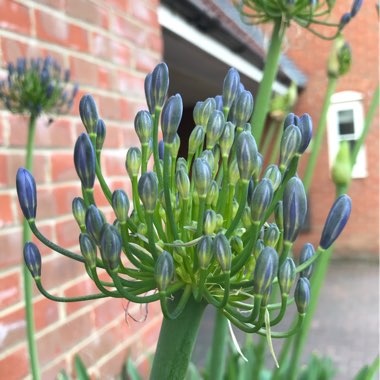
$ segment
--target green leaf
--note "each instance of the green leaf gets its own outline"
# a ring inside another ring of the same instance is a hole
[[[129,358],[127,362],[127,366],[128,380],[143,380],[139,373],[138,372],[137,368],[130,358]]]
[[[202,376],[194,364],[195,363],[190,362],[186,375],[185,380],[201,380],[202,378]]]
[[[265,312],[265,323],[266,335],[269,348],[270,352],[272,355],[274,361],[277,368],[279,368],[279,365],[274,351],[271,337],[270,324],[270,315],[268,310],[266,307]]]
[[[75,355],[74,361],[75,365],[75,368],[78,380],[90,380],[90,378],[86,368],[83,362],[78,355]]]

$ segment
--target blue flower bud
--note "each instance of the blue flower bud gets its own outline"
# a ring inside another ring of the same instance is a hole
[[[298,128],[300,129],[301,135],[301,140],[300,145],[298,151],[299,154],[303,154],[309,145],[310,142],[312,137],[313,124],[310,115],[305,113],[300,117]]]
[[[267,178],[271,181],[273,188],[274,191],[276,191],[280,185],[282,180],[282,176],[280,171],[277,165],[273,164],[270,164],[265,170],[264,175],[263,173],[263,178]]]
[[[212,172],[210,167],[206,160],[198,158],[194,162],[192,171],[195,188],[200,198],[205,198],[209,189],[211,183],[212,177]]]
[[[253,110],[253,105],[254,103],[252,93],[246,90],[245,90],[240,93],[235,101],[236,105],[234,109],[234,115],[233,113],[234,119],[231,121],[238,127],[240,127],[250,120]]]
[[[213,243],[212,238],[209,236],[203,236],[197,245],[197,250],[196,250],[199,267],[204,270],[208,269],[210,263],[213,257],[213,249],[212,251]]]
[[[230,122],[226,122],[228,123],[225,123],[223,131],[219,141],[219,145],[221,150],[221,153],[222,157],[228,157],[230,153],[234,141],[235,135],[235,126]]]
[[[306,243],[303,247],[300,253],[299,260],[299,264],[301,265],[308,260],[313,256],[314,256],[315,252],[313,245],[309,243]],[[311,264],[300,273],[300,276],[303,277],[310,279],[311,276],[313,271],[314,265],[315,264]]]
[[[95,206],[94,205],[90,205],[87,210],[86,212],[85,221],[86,230],[89,235],[94,239],[97,244],[99,244],[101,235],[101,231],[106,221],[104,216],[102,212]]]
[[[86,209],[85,204],[83,199],[79,197],[77,197],[73,199],[72,204],[72,212],[74,217],[80,228],[84,228],[85,226],[85,221]]]
[[[280,236],[280,232],[276,224],[272,223],[271,223],[264,233],[264,243],[266,246],[270,246],[274,248],[275,248]]]
[[[214,210],[210,209],[205,211],[203,221],[203,229],[204,235],[210,235],[215,232],[216,226],[216,213]]]
[[[347,12],[343,14],[340,20],[339,27],[339,29],[341,29],[347,25],[350,21],[352,16],[351,17],[351,12]]]
[[[214,180],[213,180],[208,191],[206,199],[206,203],[211,205],[214,207],[216,206],[219,196],[219,187],[216,181]]]
[[[213,171],[215,163],[215,160],[213,152],[210,150],[203,150],[200,156],[201,159],[205,160],[208,164],[211,170],[212,171]]]
[[[173,279],[174,275],[174,262],[172,257],[169,252],[164,250],[159,256],[156,262],[155,267],[154,275],[159,291],[166,291],[166,290]]]
[[[120,263],[120,257],[122,248],[121,237],[116,227],[110,224],[106,223],[103,227],[101,232],[100,247],[101,256],[103,261],[108,269],[113,272],[117,271],[119,267]]]
[[[300,277],[295,288],[294,297],[297,308],[299,314],[305,314],[307,310],[308,306],[310,302],[310,283],[308,279],[304,277]]]
[[[93,146],[89,137],[86,133],[82,133],[78,138],[74,148],[74,160],[75,168],[82,185],[85,189],[89,189],[93,188],[95,179],[95,173],[96,161],[95,154]]]
[[[284,227],[283,222],[284,222],[283,217],[283,202],[281,201],[279,201],[276,205],[274,209],[275,222],[280,230],[283,230]]]
[[[359,11],[363,3],[363,0],[354,0],[352,5],[351,12],[351,17],[355,17],[356,15]]]
[[[86,233],[81,233],[79,237],[80,250],[83,256],[88,267],[93,268],[97,267],[96,266],[97,253],[97,249],[95,241],[91,238],[91,236]]]
[[[220,95],[218,95],[214,97],[216,105],[216,109],[220,111],[223,111],[223,97]]]
[[[189,199],[190,191],[190,181],[189,177],[187,173],[187,169],[182,168],[176,172],[176,181],[177,189],[179,194],[182,199]]]
[[[141,144],[148,144],[152,134],[153,126],[153,122],[152,117],[150,113],[146,111],[139,111],[136,115],[135,119],[134,120],[134,127]]]
[[[216,109],[216,102],[214,98],[209,98],[200,104],[197,114],[193,115],[197,117],[196,124],[199,125],[204,126],[202,127],[206,128],[209,119],[211,115]]]
[[[26,242],[24,246],[24,248],[23,252],[25,264],[34,279],[39,279],[41,275],[41,256],[40,252],[38,248],[34,243],[30,242]]]
[[[230,68],[225,78],[224,77],[223,90],[223,106],[229,109],[234,101],[239,87],[240,81],[240,77],[238,71],[234,68]]]
[[[165,101],[167,94],[169,86],[169,72],[168,68],[166,64],[162,62],[156,66],[152,73],[151,85],[152,89],[151,89],[154,101],[155,106],[162,107]]]
[[[141,152],[139,148],[135,147],[131,147],[128,151],[126,157],[126,161],[125,163],[126,169],[130,177],[130,178],[137,177],[139,173],[141,164]]]
[[[321,248],[325,249],[329,248],[338,237],[344,228],[349,218],[351,211],[352,203],[350,197],[345,194],[338,197],[335,201],[329,213],[327,218],[323,229],[321,238],[320,243]]]
[[[281,142],[280,149],[280,168],[286,169],[295,155],[299,150],[302,138],[300,130],[297,126],[291,125],[284,130]]]
[[[175,160],[177,157],[179,151],[180,145],[180,138],[178,134],[179,133],[177,133],[174,138],[173,143],[172,141],[171,153],[171,157],[175,162]]]
[[[298,116],[293,113],[289,113],[286,117],[284,121],[284,130],[291,125],[299,126],[300,124],[300,120]]]
[[[70,74],[70,69],[66,69],[64,73],[64,82],[67,83],[70,81],[70,77],[71,73]]]
[[[84,95],[80,101],[79,107],[79,111],[82,122],[85,127],[88,134],[96,134],[96,129],[98,118],[98,113],[96,104],[93,97],[90,95]]]
[[[164,159],[164,149],[165,151],[164,145],[164,141],[162,140],[160,140],[158,144],[158,149],[159,159],[162,160]]]
[[[255,246],[253,252],[253,256],[257,259],[265,247],[264,243],[262,239],[258,239],[255,244]]]
[[[304,187],[302,181],[296,177],[292,177],[288,182],[285,187],[283,199],[283,207],[284,229],[284,240],[288,241],[293,243],[296,239],[300,230],[303,225],[306,216],[307,210],[307,199]]]
[[[20,206],[25,218],[29,221],[35,219],[36,215],[37,201],[36,184],[34,178],[31,173],[27,170],[23,168],[19,168],[16,175],[16,183],[17,193],[19,201]]]
[[[254,289],[254,293],[258,295],[263,295],[267,288],[270,286],[277,274],[278,266],[278,255],[276,251],[271,247],[265,247],[260,254],[257,259],[255,268],[254,273],[253,283]]]
[[[296,276],[296,267],[294,262],[292,258],[288,257],[286,259],[280,267],[279,269],[278,278],[279,285],[281,290],[281,294],[285,294],[288,295],[294,283]]]
[[[208,120],[206,132],[206,148],[211,150],[212,149],[213,149],[215,145],[218,141],[223,131],[225,120],[223,113],[223,112],[216,110],[210,115],[210,116]]]
[[[114,211],[117,218],[120,223],[124,223],[127,221],[130,204],[129,199],[127,195],[124,190],[118,189],[113,192],[112,197],[112,206]]]
[[[146,77],[144,81],[144,87],[145,95],[149,111],[152,115],[155,113],[155,101],[153,96],[152,85],[152,75],[150,72]]]
[[[158,195],[158,182],[156,173],[152,172],[145,172],[140,178],[138,184],[138,190],[139,196],[143,204],[146,212],[153,214],[156,206]]]
[[[251,211],[251,215],[253,222],[260,222],[264,218],[265,214],[271,203],[273,198],[273,187],[271,182],[268,178],[263,178],[255,188],[252,196],[252,200],[250,205]]]
[[[161,116],[161,126],[163,134],[163,138],[164,142],[169,144],[173,143],[175,137],[182,117],[183,109],[183,104],[181,96],[178,94],[170,97],[166,102],[163,108]]]
[[[189,155],[194,155],[195,153],[198,149],[203,143],[205,135],[205,131],[201,125],[197,125],[192,131],[189,138],[188,145],[188,149]]]
[[[249,181],[255,168],[257,161],[257,153],[258,155],[257,146],[254,137],[248,132],[241,132],[236,141],[236,157],[240,175],[240,178],[244,181]]]
[[[213,248],[214,254],[222,270],[222,272],[227,273],[230,271],[231,267],[232,254],[230,245],[228,240],[224,234],[220,233],[219,233],[214,237]]]
[[[96,130],[97,131],[96,140],[96,151],[99,152],[102,150],[106,136],[106,126],[103,120],[102,119],[98,119]]]
[[[228,176],[229,184],[232,185],[236,185],[236,184],[239,180],[240,177],[238,165],[236,157],[233,157],[231,161],[230,159],[228,170]]]
[[[231,241],[230,239],[231,248],[234,253],[238,254],[242,252],[244,248],[244,244],[240,236],[234,235],[236,236],[232,236]]]

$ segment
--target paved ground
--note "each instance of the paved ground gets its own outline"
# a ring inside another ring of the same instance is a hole
[[[373,361],[379,351],[379,267],[378,262],[352,261],[333,261],[329,270],[316,315],[313,321],[311,332],[304,355],[304,363],[311,352],[316,352],[321,355],[329,355],[339,370],[335,380],[351,380],[363,365]],[[203,363],[210,343],[213,323],[213,311],[210,307],[202,325],[193,359],[199,363]]]

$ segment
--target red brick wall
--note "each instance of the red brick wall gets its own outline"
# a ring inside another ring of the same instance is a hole
[[[349,192],[353,202],[353,208],[351,218],[343,234],[336,244],[335,254],[349,257],[372,256],[377,255],[379,250],[379,115],[377,114],[367,140],[366,149],[368,176],[362,179],[353,179]],[[353,64],[350,72],[339,80],[336,92],[349,90],[360,92],[363,96],[364,109],[366,114],[379,78],[378,72],[379,40],[378,18],[374,1],[366,1],[359,13],[344,30],[344,36],[351,46],[353,53]],[[326,65],[332,42],[319,39],[312,34],[297,27],[292,27],[287,34],[289,41],[286,53],[308,75],[308,83],[297,104],[296,112],[301,114],[307,112],[312,116],[315,126],[317,125],[327,84]],[[302,240],[310,240],[318,244],[321,231],[329,208],[335,196],[335,188],[330,178],[327,136],[323,142],[311,190],[311,233],[304,236]],[[350,9],[352,0],[336,1],[335,13],[334,17],[339,20],[341,14]],[[307,161],[305,156],[302,161]]]
[[[124,167],[125,154],[128,147],[137,143],[133,128],[134,113],[145,106],[143,83],[145,75],[161,60],[162,42],[156,11],[158,0],[109,0],[52,0],[24,1],[0,0],[0,67],[21,56],[34,57],[51,55],[65,67],[71,69],[73,79],[79,83],[80,91],[71,114],[60,117],[48,127],[46,117],[40,119],[37,127],[34,169],[38,190],[37,223],[47,237],[65,247],[78,252],[78,229],[71,215],[71,200],[80,194],[79,182],[76,177],[72,157],[75,140],[83,128],[78,117],[78,102],[82,93],[92,93],[97,100],[101,117],[106,120],[107,132],[103,161],[105,175],[112,189],[129,186]],[[128,355],[143,365],[143,354],[154,349],[161,317],[156,304],[150,307],[147,321],[140,323],[125,320],[125,303],[119,300],[100,300],[77,304],[58,304],[45,299],[35,290],[34,307],[36,317],[37,341],[43,379],[53,379],[61,367],[71,371],[73,354],[79,353],[88,367],[102,379],[110,378],[119,372],[122,363]],[[17,168],[23,164],[27,130],[26,119],[12,115],[0,107],[0,371],[0,379],[20,379],[28,374],[21,268],[22,249],[21,216],[16,198],[15,175]],[[42,281],[53,294],[70,296],[93,292],[94,288],[85,273],[83,266],[43,248]],[[128,310],[139,317],[140,311],[136,305]],[[101,197],[97,196],[98,201],[105,211],[109,210]]]

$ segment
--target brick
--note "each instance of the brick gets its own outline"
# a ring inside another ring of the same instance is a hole
[[[135,45],[141,47],[145,47],[149,45],[149,32],[146,27],[137,24],[129,19],[119,15],[120,14],[110,13],[110,20],[109,24],[111,33],[116,36],[122,37],[131,42]]]
[[[27,347],[23,345],[23,346],[5,356],[4,358],[0,360],[0,378],[5,379],[20,379],[25,377],[29,374],[28,355],[26,348]]]
[[[127,173],[125,167],[125,153],[123,152],[116,152],[108,153],[104,154],[103,153],[104,170],[104,174],[108,176],[118,176],[127,175]]]
[[[114,64],[129,66],[131,61],[131,50],[126,44],[122,43],[118,42],[120,41],[111,40],[109,43],[109,58]]]
[[[16,174],[19,167],[25,166],[25,154],[16,153],[12,153],[8,149],[8,152],[0,152],[0,167],[2,174],[0,174],[0,186],[6,186],[15,187],[15,182]],[[39,183],[46,181],[46,170],[45,169],[48,158],[46,155],[35,153],[33,160],[33,174],[37,184],[37,188]]]
[[[138,71],[146,72],[151,72],[157,64],[158,63],[158,59],[149,54],[147,51],[139,49],[134,49],[133,54],[135,61],[135,66]]]
[[[109,60],[110,58],[110,51],[111,53],[110,44],[110,39],[106,36],[102,34],[94,32],[91,32],[90,37],[90,46],[92,54],[97,57],[102,59]]]
[[[46,367],[41,369],[41,375],[42,379],[46,379],[47,380],[52,379],[56,379],[59,372],[64,369],[67,369],[66,362],[63,358],[62,360],[52,366],[50,366],[50,365]]]
[[[107,299],[102,303],[94,308],[94,322],[95,328],[99,328],[103,327],[113,321],[114,319],[119,318],[125,315],[124,305],[122,299],[111,298],[113,299]]]
[[[100,185],[97,182],[94,187],[94,196],[97,207],[110,207],[107,199],[102,190]],[[109,182],[106,177],[105,179],[108,184],[109,185]],[[111,191],[112,191],[111,187],[109,186]]]
[[[131,0],[129,0],[129,13],[134,17],[141,21],[146,25],[149,25],[150,28],[154,28],[156,29],[159,27],[157,14],[153,9],[149,8],[146,2],[138,2]]]
[[[13,224],[14,220],[12,208],[12,201],[13,197],[9,194],[0,194],[0,228],[2,228],[10,225]]]
[[[27,45],[24,43],[14,40],[10,38],[2,38],[1,42],[3,57],[4,61],[9,62],[15,62],[17,58],[21,57],[21,56],[29,58],[35,57],[41,55],[41,48],[37,45]]]
[[[63,354],[73,347],[82,340],[88,337],[93,331],[93,327],[90,318],[88,314],[84,314],[70,321],[65,321],[64,324],[58,327],[52,331],[40,337],[37,342],[41,366],[48,363],[52,360]]]
[[[83,263],[77,261],[66,257],[60,254],[56,254],[53,256],[49,257],[49,260],[45,260],[42,265],[42,282],[45,289],[50,290],[57,287],[62,286],[67,282],[74,280],[86,273]],[[74,253],[78,253],[77,251]]]
[[[115,72],[112,79],[112,88],[116,91],[129,96],[137,96],[145,99],[144,88],[144,77],[140,77],[124,71],[118,70],[120,71]]]
[[[36,10],[36,29],[38,38],[70,48],[77,50],[84,51],[88,51],[88,35],[86,30],[76,25],[69,23],[63,19],[55,16],[51,14]]]
[[[101,96],[98,104],[100,117],[104,119],[116,120],[120,120],[122,116],[121,105],[120,99],[118,98],[111,97],[107,96]]]
[[[77,180],[79,181],[75,168],[73,158],[73,153],[71,152],[67,153],[63,153],[55,152],[51,158],[52,178],[53,182],[57,182]]]
[[[70,16],[77,19],[81,20],[90,24],[98,26],[102,28],[107,28],[107,17],[106,10],[101,8],[95,4],[92,3],[86,0],[66,0],[66,13]]]
[[[62,216],[66,214],[72,214],[72,202],[75,197],[82,196],[79,182],[78,180],[78,185],[64,185],[53,189],[54,203],[56,206],[57,216]]]
[[[72,73],[73,78],[77,78],[80,82],[82,84],[93,86],[98,86],[98,66],[92,62],[88,60],[83,59],[74,57],[70,57],[70,66]]]
[[[0,12],[1,16],[0,21],[0,28],[12,31],[23,34],[30,34],[31,28],[30,12],[26,6],[19,4],[9,0],[0,0]]]
[[[131,100],[121,99],[122,120],[125,121],[130,122],[134,122],[135,117],[138,112],[147,108],[146,104],[144,100],[137,101],[135,100]],[[127,129],[131,131],[133,130],[131,129]],[[136,135],[134,131],[133,131],[135,135]]]
[[[40,3],[53,8],[57,10],[57,9],[62,10],[64,10],[64,8],[66,0],[39,0],[39,4]]]
[[[23,304],[22,306],[8,314],[2,316],[2,339],[0,343],[0,348],[11,347],[11,346],[24,340],[26,333],[25,310]],[[40,301],[34,302],[33,307],[35,326],[36,332],[40,331],[58,320],[58,304],[43,297]]]
[[[120,148],[124,147],[123,146],[123,130],[124,128],[117,125],[113,125],[112,122],[107,122],[106,127],[106,138],[102,149]]]
[[[94,282],[93,282],[89,277],[65,289],[64,294],[65,297],[76,297],[86,295],[100,293]],[[91,300],[93,301],[70,302],[65,304],[65,308],[67,315],[69,315],[84,307],[94,304],[97,301]]]
[[[8,306],[13,305],[21,299],[21,292],[20,285],[21,287],[20,276],[20,272],[13,272],[15,273],[8,274],[0,277],[0,310],[4,310]]]
[[[78,240],[80,231],[78,226],[74,218],[67,221],[61,221],[56,224],[57,244],[63,247],[68,248],[78,245]]]

